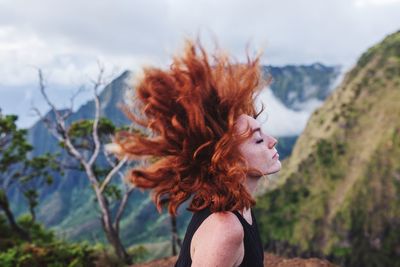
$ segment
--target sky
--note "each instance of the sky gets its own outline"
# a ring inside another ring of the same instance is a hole
[[[110,81],[127,69],[136,72],[146,65],[167,67],[171,57],[182,49],[184,39],[199,37],[205,45],[211,47],[214,41],[238,60],[243,59],[247,48],[252,52],[263,52],[262,63],[268,65],[283,66],[289,64],[306,65],[318,62],[327,65],[341,65],[343,70],[348,70],[354,65],[358,57],[369,47],[380,41],[387,35],[400,29],[400,0],[282,0],[278,1],[264,0],[153,0],[131,1],[92,0],[80,1],[38,0],[34,1],[10,0],[0,0],[0,106],[3,114],[19,114],[18,126],[29,127],[39,118],[30,110],[34,106],[44,113],[48,109],[39,94],[37,68],[42,69],[45,76],[46,86],[51,99],[60,107],[68,106],[72,95],[84,84],[87,89],[75,101],[75,108],[89,100],[93,94],[89,89],[90,81],[96,78],[99,62],[105,67],[106,78]],[[289,111],[273,112],[269,116],[274,127],[281,133],[297,133],[302,129],[289,129],[292,124],[287,122],[288,126],[278,125],[283,116],[297,116],[306,122],[310,112],[293,114]],[[268,95],[272,102],[271,106],[280,107],[273,95]]]

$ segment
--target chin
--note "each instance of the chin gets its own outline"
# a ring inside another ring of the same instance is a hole
[[[266,175],[273,174],[279,172],[281,169],[281,165],[280,161],[276,161],[278,162],[272,166],[267,170]]]

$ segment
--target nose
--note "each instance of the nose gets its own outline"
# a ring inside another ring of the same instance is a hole
[[[275,137],[269,136],[268,137],[268,148],[271,149],[276,146],[277,142],[278,143],[277,139],[273,138]]]

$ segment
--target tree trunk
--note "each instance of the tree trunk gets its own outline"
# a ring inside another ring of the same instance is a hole
[[[29,205],[29,209],[31,216],[32,222],[35,222],[36,221],[36,217],[35,208],[33,205]]]
[[[113,248],[118,257],[123,260],[127,264],[132,264],[131,259],[125,249],[122,243],[118,233],[114,227],[110,216],[109,207],[107,200],[97,187],[96,190],[95,188],[96,194],[102,215],[101,219],[103,228],[105,232],[107,239]]]
[[[122,243],[119,236],[119,231],[116,231],[112,220],[108,201],[101,190],[93,171],[91,166],[83,162],[82,164],[89,179],[92,184],[100,210],[101,214],[101,223],[107,239],[110,244],[113,248],[115,252],[119,259],[123,260],[128,265],[132,263],[131,260]]]
[[[177,252],[176,245],[178,245],[180,249],[181,245],[181,241],[177,232],[177,229],[176,216],[172,215],[170,215],[171,220],[172,234],[172,255],[175,256],[177,255]]]
[[[9,202],[6,193],[1,189],[0,205],[1,209],[3,209],[8,220],[10,226],[12,230],[20,236],[20,238],[26,241],[30,241],[31,239],[29,233],[20,227],[15,220],[14,216],[12,212],[9,207]]]
[[[119,259],[121,259],[127,264],[132,264],[132,260],[131,258],[126,251],[121,241],[119,236],[115,231],[111,225],[105,225],[105,222],[103,217],[103,227],[106,234],[107,239],[112,246]]]

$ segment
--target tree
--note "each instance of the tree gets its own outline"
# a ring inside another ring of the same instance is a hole
[[[40,91],[44,99],[50,108],[54,115],[55,119],[51,119],[43,116],[37,108],[33,108],[51,134],[57,139],[60,145],[64,148],[68,155],[75,163],[70,168],[81,170],[89,181],[90,186],[93,190],[96,201],[100,209],[101,217],[101,222],[106,238],[115,251],[118,257],[127,263],[132,262],[121,241],[119,233],[119,224],[129,198],[134,188],[123,182],[123,175],[121,171],[122,167],[127,163],[127,157],[119,158],[110,155],[105,148],[105,144],[111,143],[111,136],[117,129],[107,118],[100,118],[100,102],[98,92],[99,88],[105,84],[103,80],[104,69],[101,65],[99,74],[96,80],[92,81],[95,106],[94,120],[83,120],[72,122],[68,126],[66,122],[72,113],[74,98],[78,95],[79,91],[71,98],[71,108],[63,112],[57,109],[47,96],[42,71],[38,69]],[[114,215],[111,211],[112,202],[118,200],[117,211]],[[105,167],[100,158],[101,154],[109,166]],[[116,175],[120,177],[120,180],[115,180]]]
[[[171,214],[169,214],[171,227],[171,240],[172,256],[176,256],[178,254],[177,249],[177,247],[181,248],[182,243],[180,238],[179,237],[177,229],[177,218],[175,215]],[[163,198],[165,199],[162,199],[161,203],[164,207],[169,201],[168,198]]]
[[[47,154],[37,157],[29,158],[29,152],[34,148],[26,140],[27,129],[17,129],[16,122],[19,116],[13,115],[2,115],[0,108],[0,208],[4,212],[12,230],[20,236],[24,240],[30,240],[29,233],[22,228],[15,220],[15,216],[11,209],[8,196],[9,189],[14,188],[21,191],[28,201],[29,209],[33,222],[35,219],[35,208],[38,203],[38,194],[36,188],[43,183],[51,184],[52,180],[51,171],[60,171],[59,167],[54,159],[54,155]]]

